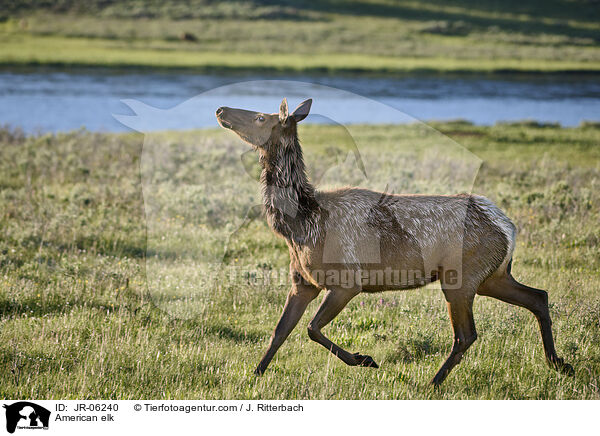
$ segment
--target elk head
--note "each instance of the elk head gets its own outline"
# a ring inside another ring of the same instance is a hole
[[[308,116],[313,99],[308,99],[303,102],[289,115],[287,100],[284,98],[281,103],[279,112],[270,114],[226,107],[217,108],[216,115],[218,121],[221,126],[234,132],[243,140],[261,151],[267,151],[268,145],[281,143],[280,138],[284,137],[287,132],[295,134],[295,127],[297,123]]]

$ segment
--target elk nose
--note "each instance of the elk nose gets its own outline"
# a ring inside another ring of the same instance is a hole
[[[219,107],[216,111],[216,116],[220,116],[223,112],[223,107]]]

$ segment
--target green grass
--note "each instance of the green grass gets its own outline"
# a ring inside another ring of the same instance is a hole
[[[99,67],[174,68],[197,70],[235,70],[303,72],[354,72],[387,74],[421,72],[456,73],[489,73],[522,72],[529,73],[600,72],[600,50],[597,43],[600,26],[595,4],[583,1],[517,2],[476,2],[464,0],[450,4],[439,1],[418,2],[407,0],[396,2],[380,0],[277,3],[264,0],[227,3],[197,0],[191,2],[170,2],[165,4],[148,1],[110,2],[13,2],[4,9],[4,21],[0,23],[0,66],[35,65]]]
[[[337,163],[351,144],[358,143],[363,159],[370,164],[372,180],[392,178],[403,192],[434,192],[446,189],[445,154],[450,154],[453,142],[438,131],[457,141],[484,160],[472,191],[489,196],[513,219],[519,230],[512,273],[521,281],[549,291],[557,350],[577,370],[574,378],[563,376],[546,367],[538,328],[532,315],[522,309],[479,296],[474,309],[479,338],[438,391],[431,390],[427,384],[450,350],[452,336],[442,292],[435,286],[418,290],[358,296],[324,332],[344,348],[372,355],[382,368],[349,368],[307,337],[306,326],[318,303],[314,301],[263,377],[257,378],[251,373],[261,357],[285,301],[288,286],[275,280],[264,286],[262,275],[285,270],[288,259],[285,243],[273,235],[261,218],[236,233],[224,254],[226,272],[239,267],[247,272],[202,285],[206,269],[197,259],[215,249],[213,242],[233,230],[226,222],[254,200],[259,188],[245,172],[229,171],[245,148],[227,131],[165,132],[144,138],[137,134],[95,134],[83,131],[52,135],[25,136],[17,131],[0,130],[0,366],[0,395],[4,398],[51,398],[352,399],[600,399],[600,235],[598,225],[600,214],[600,129],[593,124],[577,128],[545,127],[531,123],[478,127],[459,122],[433,124],[437,131],[416,126],[347,126],[352,137],[340,127],[302,125],[300,133],[312,177],[327,182],[327,169]],[[144,174],[144,159],[152,150],[163,152],[159,171]],[[146,199],[162,206],[159,213],[144,211],[143,180]],[[338,180],[354,181],[355,174],[340,167]],[[426,147],[441,147],[442,154],[421,153]],[[389,162],[390,152],[400,150],[398,161]],[[152,288],[158,279],[164,280],[160,293]]]
[[[237,53],[233,55],[229,52],[178,50],[175,42],[156,43],[147,48],[146,44],[124,43],[119,41],[78,38],[24,36],[4,37],[0,65],[15,66],[90,67],[129,68],[149,67],[163,69],[190,69],[200,71],[318,72],[337,73],[371,73],[384,74],[425,72],[442,73],[600,73],[600,62],[526,59],[452,59],[441,57],[393,57],[351,53],[317,54],[309,56],[284,53],[275,53],[268,56],[260,56],[254,53]]]

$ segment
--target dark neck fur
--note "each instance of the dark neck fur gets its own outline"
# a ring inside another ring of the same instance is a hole
[[[319,207],[315,197],[315,190],[309,181],[307,176],[301,148],[298,140],[295,122],[290,122],[290,126],[273,133],[269,141],[263,148],[260,159],[263,169],[261,176],[261,180],[263,191],[263,203],[269,224],[273,230],[288,239],[302,245],[309,240],[314,240],[315,236],[316,221],[319,211]]]

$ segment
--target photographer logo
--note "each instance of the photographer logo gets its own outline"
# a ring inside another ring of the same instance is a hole
[[[16,429],[31,429],[29,430],[41,429],[48,430],[49,422],[51,412],[43,407],[31,402],[21,401],[8,405],[2,405],[6,410],[6,430],[10,433],[14,433]]]

